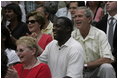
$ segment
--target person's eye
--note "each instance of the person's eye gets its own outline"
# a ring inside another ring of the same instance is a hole
[[[23,52],[25,50],[21,49],[20,48],[19,52]]]
[[[20,50],[16,50],[16,52],[23,52],[25,50],[22,49],[18,49]]]

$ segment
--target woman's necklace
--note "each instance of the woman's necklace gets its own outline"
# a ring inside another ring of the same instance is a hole
[[[24,69],[30,69],[34,67],[38,60],[35,60],[33,64],[29,67],[27,66],[28,67],[24,66]]]
[[[26,69],[29,71],[25,74],[27,74],[32,70],[33,66],[34,67],[38,64],[38,60],[36,60],[32,66],[30,68],[24,68],[23,65],[22,65],[20,77],[22,77],[23,79],[24,75],[23,76],[24,72]],[[26,77],[27,75],[25,75]]]

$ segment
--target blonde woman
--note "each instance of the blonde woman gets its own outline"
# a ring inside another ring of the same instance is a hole
[[[13,79],[15,77],[24,78],[51,78],[51,73],[49,68],[47,64],[41,63],[37,58],[38,53],[41,53],[41,51],[38,45],[37,44],[36,39],[32,37],[28,36],[24,36],[23,38],[22,36],[19,40],[18,39],[16,43],[17,47],[17,53],[21,61],[20,61],[21,63],[14,66],[14,69],[13,67],[9,68],[7,75],[9,77],[10,77],[10,73]]]

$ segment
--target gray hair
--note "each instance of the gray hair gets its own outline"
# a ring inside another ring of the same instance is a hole
[[[85,16],[88,17],[92,17],[92,19],[94,15],[92,11],[88,8],[84,6],[80,7],[78,7],[78,10],[82,10],[82,8],[85,12]]]

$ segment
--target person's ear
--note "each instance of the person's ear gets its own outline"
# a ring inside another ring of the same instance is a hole
[[[33,55],[37,54],[36,53],[36,48],[33,48],[32,51],[33,51],[32,54]]]
[[[65,30],[68,32],[72,31],[71,30],[71,28],[69,26],[68,29]]]
[[[45,16],[47,19],[49,17],[49,13],[46,13]]]
[[[92,17],[88,17],[88,23],[90,24],[92,21]]]

